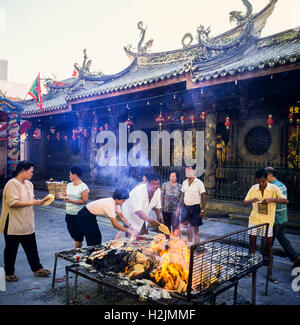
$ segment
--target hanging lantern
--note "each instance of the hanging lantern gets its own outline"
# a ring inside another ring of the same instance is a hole
[[[181,116],[180,119],[181,124],[183,125],[185,120],[185,117],[183,116]]]
[[[201,119],[204,120],[206,119],[206,112],[203,111],[200,116]]]
[[[110,125],[106,124],[104,126],[105,130],[108,130],[109,126]]]
[[[99,129],[100,132],[103,132],[104,130],[103,126],[102,128],[101,126]]]
[[[195,121],[195,116],[193,114],[190,118],[190,119],[192,123],[193,125]]]
[[[84,129],[83,132],[83,136],[86,138],[88,135],[88,133],[86,129]]]
[[[66,136],[68,135],[64,136],[64,140],[67,141],[68,141],[68,136]]]
[[[232,125],[229,117],[226,117],[225,122],[224,124],[227,130],[228,132],[231,126]]]
[[[294,118],[294,116],[291,112],[288,117],[289,123],[292,124],[293,124]]]
[[[159,116],[157,117],[155,121],[159,124],[159,128],[161,132],[162,124],[165,123],[165,119],[162,115],[162,111],[161,111]]]
[[[56,135],[56,139],[59,141],[61,137],[60,138],[60,134],[59,131]]]
[[[267,124],[269,129],[273,128],[272,127],[275,123],[271,114],[270,116],[269,114],[268,119],[266,122],[266,124]]]
[[[72,138],[75,142],[76,138],[76,134],[77,132],[74,128],[72,131]]]
[[[131,120],[129,116],[128,115],[128,119],[124,122],[127,126],[128,129],[130,129],[130,127],[134,125],[133,121]]]

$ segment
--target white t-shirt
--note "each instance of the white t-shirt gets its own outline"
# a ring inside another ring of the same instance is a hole
[[[110,218],[116,218],[116,214],[117,212],[121,212],[120,205],[116,205],[114,199],[112,198],[104,198],[102,199],[96,200],[87,204],[86,207],[90,213],[94,214],[95,215],[107,216]]]
[[[142,184],[137,186],[130,192],[128,201],[127,199],[122,206],[122,212],[124,216],[135,230],[140,231],[145,221],[135,214],[136,211],[141,211],[147,215],[150,213],[153,208],[161,209],[161,190],[158,188],[155,192],[150,202],[149,203],[149,198],[147,188],[147,184]],[[148,224],[146,221],[146,225]]]
[[[88,190],[89,191],[88,187],[85,183],[81,182],[79,185],[75,186],[74,186],[73,182],[67,184],[66,193],[67,197],[68,197],[73,200],[81,200],[82,198],[81,194],[82,194],[83,191]],[[66,213],[72,215],[77,215],[77,213],[85,206],[83,205],[85,204],[81,205],[70,203],[66,203]]]
[[[196,205],[201,203],[201,194],[205,192],[205,188],[203,182],[197,178],[194,178],[194,179],[191,185],[190,186],[187,179],[183,182],[181,190],[184,194],[184,204],[188,206]]]

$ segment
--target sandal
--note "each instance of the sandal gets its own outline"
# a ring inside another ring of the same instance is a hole
[[[19,280],[17,276],[15,275],[9,275],[7,276],[6,274],[5,279],[6,277],[6,281],[11,282],[15,282]]]
[[[278,281],[273,275],[270,275],[268,278],[268,280],[275,284],[279,282]]]
[[[42,270],[34,272],[34,275],[37,276],[45,277],[49,277],[50,273],[50,271],[45,269],[42,269]]]

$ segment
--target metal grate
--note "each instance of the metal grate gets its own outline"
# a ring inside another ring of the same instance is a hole
[[[229,281],[234,282],[250,273],[254,272],[258,268],[263,265],[268,265],[268,259],[266,255],[266,243],[268,231],[268,223],[232,233],[191,246],[190,251],[190,256],[189,277],[187,291],[187,299],[196,298],[200,296],[205,296],[216,295],[216,293],[221,286]]]

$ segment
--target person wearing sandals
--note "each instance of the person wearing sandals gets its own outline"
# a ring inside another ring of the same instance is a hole
[[[74,165],[70,170],[69,176],[71,183],[68,183],[66,190],[66,197],[62,197],[62,195],[60,192],[58,198],[63,198],[66,203],[66,216],[65,220],[67,224],[67,228],[71,236],[75,242],[75,248],[81,248],[84,237],[83,233],[77,219],[77,214],[84,206],[88,201],[89,190],[88,187],[81,179],[83,172],[81,168]]]
[[[15,268],[15,263],[19,244],[21,244],[24,250],[31,268],[35,276],[50,276],[50,271],[43,268],[40,262],[37,247],[35,234],[34,213],[33,206],[41,206],[47,199],[39,200],[34,200],[34,190],[33,185],[30,181],[33,175],[34,165],[28,161],[21,161],[17,166],[16,170],[12,179],[8,181],[4,188],[3,192],[2,211],[0,221],[0,233],[4,233],[5,244],[4,255],[4,267],[7,281],[11,282],[18,281],[18,277],[14,274]]]

